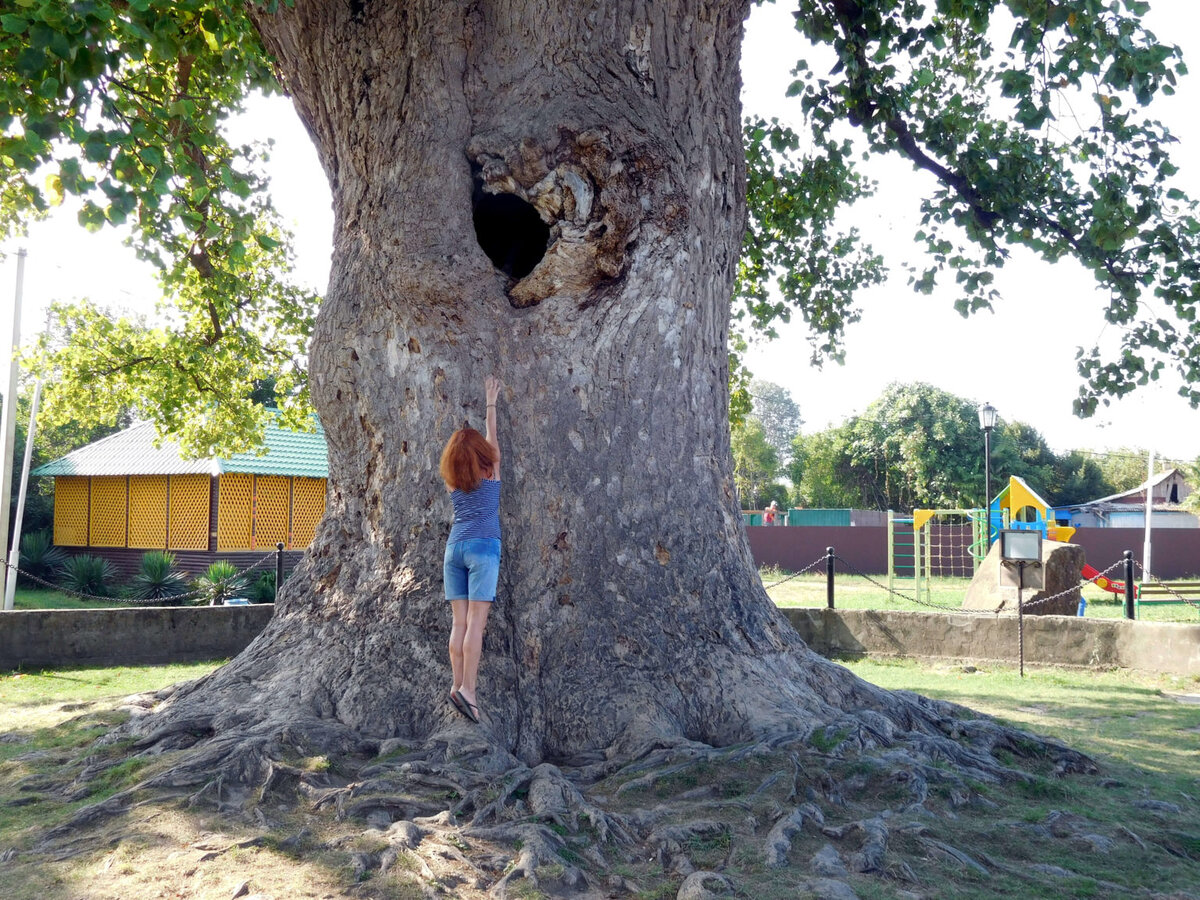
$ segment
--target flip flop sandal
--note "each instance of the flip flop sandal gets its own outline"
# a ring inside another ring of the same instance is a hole
[[[466,700],[464,695],[460,691],[455,691],[450,696],[451,701],[458,711],[463,715],[475,723],[479,723],[478,711],[478,707]]]
[[[471,718],[470,714],[464,704],[459,699],[458,692],[452,692],[449,696],[449,700],[454,707],[460,714],[469,719]]]

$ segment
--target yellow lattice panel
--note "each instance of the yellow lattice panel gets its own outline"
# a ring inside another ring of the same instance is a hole
[[[209,535],[211,500],[211,478],[206,475],[172,475],[169,479],[169,521],[168,548],[174,550],[207,550],[209,546]]]
[[[150,476],[130,476],[129,481],[129,520],[128,547],[139,549],[165,549],[167,545],[168,480],[166,475]]]
[[[238,550],[247,550],[252,548],[253,476],[249,474],[222,474],[219,479],[218,498],[217,551]]]
[[[316,527],[324,514],[326,501],[326,479],[298,477],[294,479],[293,490],[292,535],[292,547],[296,549],[306,548],[311,542],[314,536]]]
[[[271,549],[281,542],[287,545],[291,498],[291,479],[283,476],[255,476],[254,534],[254,548],[259,549]]]
[[[57,476],[55,480],[54,493],[54,544],[58,546],[87,546],[88,532],[89,478],[74,476]]]
[[[89,545],[96,547],[124,547],[126,542],[127,514],[127,479],[123,476],[96,476],[91,478],[91,495],[89,521]]]

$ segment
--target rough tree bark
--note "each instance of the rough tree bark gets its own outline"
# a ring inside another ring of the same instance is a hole
[[[655,748],[805,739],[820,730],[858,748],[906,742],[915,754],[954,760],[981,779],[1003,770],[989,754],[1001,732],[984,722],[958,723],[941,704],[879,690],[810,652],[766,597],[749,552],[733,487],[727,420],[726,324],[743,219],[738,59],[747,0],[593,0],[376,3],[297,0],[293,8],[257,15],[257,25],[319,150],[337,209],[332,274],[311,350],[311,383],[331,454],[328,511],[304,563],[282,591],[273,622],[241,656],[134,723],[149,750],[192,747],[189,758],[158,783],[194,787],[221,772],[217,798],[234,783],[275,785],[281,771],[271,762],[294,751],[355,753],[398,737],[407,745],[452,747],[480,773],[514,772],[497,804],[548,763],[582,765],[640,758]],[[499,600],[489,623],[480,684],[483,726],[466,724],[449,705],[448,612],[441,594],[441,558],[451,510],[436,469],[441,446],[455,426],[484,419],[482,380],[493,371],[507,383],[501,404],[504,557]],[[560,785],[556,800],[592,816],[583,798]]]
[[[445,437],[465,420],[482,423],[482,379],[493,370],[508,384],[501,403],[504,557],[500,599],[487,631],[480,695],[489,736],[527,762],[561,760],[586,751],[685,739],[724,745],[783,722],[803,728],[871,695],[847,675],[813,658],[765,597],[748,551],[732,483],[727,424],[726,343],[728,310],[743,221],[738,59],[746,2],[297,4],[257,20],[332,183],[336,216],[332,277],[312,346],[311,383],[331,453],[328,512],[302,568],[286,586],[273,624],[241,657],[177,702],[222,730],[252,714],[292,725],[304,717],[336,721],[366,735],[423,738],[457,721],[448,702],[448,612],[441,596],[441,557],[451,512],[436,465]],[[527,200],[550,228],[544,257],[523,279],[511,276],[510,243],[547,241],[496,194]],[[495,263],[480,247],[475,221],[500,244]]]

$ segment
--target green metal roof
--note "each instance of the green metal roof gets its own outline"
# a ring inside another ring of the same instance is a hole
[[[188,460],[181,457],[178,443],[167,441],[155,448],[155,432],[151,423],[141,423],[76,450],[65,456],[34,469],[31,474],[45,476],[101,476],[245,473],[328,478],[327,449],[323,430],[318,422],[313,433],[296,432],[280,428],[273,419],[267,422],[262,446],[266,452],[259,456],[259,450],[252,450],[229,457]]]

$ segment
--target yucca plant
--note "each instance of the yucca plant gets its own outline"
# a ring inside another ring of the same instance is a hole
[[[111,595],[110,584],[114,576],[114,570],[111,564],[103,558],[87,555],[69,556],[62,565],[59,580],[60,585],[68,590],[97,597],[107,597]]]
[[[54,546],[50,530],[40,530],[23,536],[20,542],[19,557],[19,568],[30,575],[45,581],[51,581],[55,579],[67,557],[61,548]],[[20,582],[43,586],[25,575],[20,575]]]
[[[175,568],[175,558],[172,553],[165,551],[150,551],[142,555],[140,570],[132,578],[130,583],[131,595],[134,599],[146,601],[160,601],[164,605],[178,605],[181,601],[176,599],[190,590],[186,576]]]
[[[197,579],[195,586],[200,595],[200,602],[207,601],[207,605],[224,605],[225,601],[242,594],[246,586],[246,579],[232,563],[223,560],[211,563],[204,575]]]

